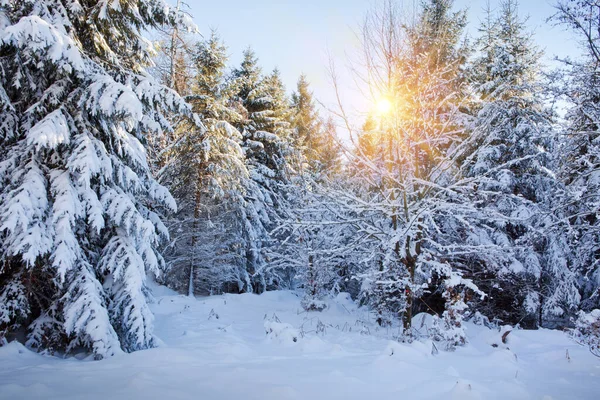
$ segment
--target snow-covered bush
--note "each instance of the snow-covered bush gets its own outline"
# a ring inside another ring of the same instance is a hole
[[[475,312],[471,314],[465,319],[473,323],[474,325],[483,326],[490,328],[496,328],[496,324],[492,322],[490,322],[489,318],[478,311],[475,311]]]
[[[445,310],[441,316],[434,316],[430,334],[433,340],[441,342],[445,350],[450,351],[454,350],[456,346],[461,346],[467,343],[466,329],[463,322],[468,306],[466,302],[467,295],[472,292],[481,297],[485,297],[484,293],[479,290],[470,280],[462,278],[459,274],[451,274],[450,278],[445,280],[445,289],[442,297],[446,300]]]
[[[467,340],[466,332],[462,322],[461,318],[457,318],[457,314],[451,310],[449,311],[444,311],[441,317],[439,316],[434,316],[430,334],[433,340],[441,343],[444,350],[451,351],[457,347],[466,344]]]
[[[305,311],[323,311],[326,307],[327,309],[327,305],[324,301],[317,299],[313,298],[309,296],[306,296],[302,299],[301,304]]]
[[[299,187],[305,192],[288,203],[290,209],[286,218],[280,221],[280,226],[272,232],[272,237],[278,239],[280,244],[269,249],[270,273],[281,274],[281,271],[290,270],[294,272],[293,283],[304,289],[303,308],[307,311],[321,311],[326,307],[325,298],[338,293],[345,287],[343,280],[349,279],[354,246],[347,246],[352,239],[353,230],[348,224],[338,223],[336,219],[347,212],[343,204],[337,203],[328,196],[323,187],[311,182]]]
[[[445,295],[447,302],[447,310],[443,312],[441,316],[434,316],[430,334],[433,340],[441,342],[443,346],[444,350],[450,351],[454,350],[456,346],[461,346],[467,343],[466,331],[463,322],[463,314],[467,307],[463,299],[463,293],[451,289],[446,291]]]
[[[600,358],[600,309],[595,309],[588,313],[581,311],[578,313],[578,317],[575,323],[575,327],[572,332],[574,339],[581,343],[589,346],[591,352]]]

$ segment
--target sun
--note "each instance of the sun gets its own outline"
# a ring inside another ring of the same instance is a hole
[[[392,109],[392,105],[391,101],[386,98],[380,98],[376,103],[376,110],[377,114],[381,116],[386,115],[390,113]]]

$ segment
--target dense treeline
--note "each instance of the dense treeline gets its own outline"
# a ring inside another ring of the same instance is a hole
[[[583,57],[563,61],[563,69],[543,71],[539,52],[514,0],[501,0],[497,10],[489,9],[475,40],[465,40],[466,11],[453,9],[453,0],[425,0],[409,19],[395,2],[387,1],[369,11],[361,30],[364,77],[378,104],[357,130],[344,111],[342,98],[335,121],[320,110],[303,75],[289,97],[277,70],[264,73],[254,52],[248,48],[238,66],[229,65],[226,48],[215,32],[200,40],[184,13],[157,0],[98,1],[30,0],[2,2],[0,33],[0,340],[25,340],[30,347],[68,353],[83,347],[100,357],[154,346],[147,275],[189,296],[304,288],[306,311],[322,310],[325,296],[345,291],[371,310],[380,326],[402,325],[400,340],[412,340],[412,316],[420,311],[435,314],[432,336],[450,349],[467,341],[461,322],[468,317],[531,328],[571,326],[579,312],[600,308],[600,245],[598,233],[599,96],[596,89],[600,65],[600,7],[592,0],[560,0],[553,21],[571,29],[581,39]],[[139,33],[146,28],[163,32],[158,53]],[[349,131],[353,146],[335,136],[340,125]],[[552,107],[558,99],[568,102],[566,114]]]

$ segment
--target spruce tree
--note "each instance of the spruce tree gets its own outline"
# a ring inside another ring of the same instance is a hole
[[[169,192],[151,177],[144,146],[151,138],[171,129],[162,112],[186,113],[190,111],[178,95],[157,82],[144,71],[152,55],[152,45],[140,35],[140,31],[165,24],[175,25],[182,17],[159,0],[130,2],[82,4],[78,1],[40,0],[2,3],[0,100],[0,332],[10,338],[27,330],[29,347],[67,352],[82,347],[92,351],[98,358],[154,346],[152,315],[147,304],[146,273],[159,275],[164,263],[157,249],[159,241],[167,236],[167,230],[154,210],[157,205],[175,209],[175,203]]]
[[[555,145],[552,129],[552,115],[543,103],[539,61],[541,54],[536,48],[519,14],[516,0],[504,0],[498,15],[495,19],[489,18],[482,29],[483,34],[479,44],[479,53],[473,65],[472,75],[478,100],[471,135],[463,142],[465,156],[462,165],[465,176],[473,178],[474,201],[482,206],[482,242],[504,246],[502,253],[472,260],[471,272],[477,284],[490,295],[482,307],[485,313],[505,321],[535,328],[545,318],[550,319],[566,315],[575,295],[574,277],[568,264],[568,253],[563,229],[551,229],[557,222],[549,212],[553,202],[548,193],[557,193],[561,188],[553,173],[551,154]]]
[[[339,152],[336,142],[335,126],[332,119],[324,121],[319,116],[309,84],[305,76],[301,75],[297,84],[297,90],[292,96],[292,113],[291,120],[294,131],[294,145],[302,154],[307,163],[308,171],[318,180],[329,175],[334,175],[340,171]]]
[[[300,160],[292,142],[292,131],[290,127],[290,106],[277,70],[267,76],[263,76],[253,51],[249,49],[244,53],[244,58],[239,68],[233,71],[233,78],[238,86],[237,99],[244,108],[246,114],[244,120],[237,125],[242,132],[245,155],[250,177],[246,186],[245,206],[241,214],[241,236],[245,250],[246,271],[249,279],[242,291],[252,291],[260,293],[269,288],[275,288],[279,285],[277,279],[265,270],[267,263],[264,257],[264,250],[270,243],[269,232],[275,227],[278,219],[284,218],[286,198],[284,192],[297,171]]]
[[[571,103],[566,119],[567,123],[565,139],[561,151],[560,175],[567,187],[567,192],[563,199],[563,209],[573,230],[569,245],[574,250],[572,260],[578,279],[577,283],[582,297],[581,306],[586,311],[600,307],[600,267],[598,263],[598,255],[600,251],[600,223],[597,212],[600,207],[600,182],[597,177],[600,166],[600,93],[598,87],[600,75],[600,43],[599,28],[600,6],[597,2],[588,0],[580,1],[562,0],[557,3],[554,20],[567,27],[577,35],[584,55],[579,59],[564,60],[567,70],[566,82],[563,92]]]
[[[161,172],[164,181],[168,183],[179,205],[179,211],[170,222],[173,226],[173,240],[166,250],[171,271],[169,283],[180,291],[186,283],[186,292],[190,295],[222,290],[222,285],[235,274],[230,270],[235,265],[235,261],[224,256],[230,252],[232,259],[237,258],[235,247],[228,238],[229,221],[243,200],[242,195],[247,173],[239,132],[232,124],[241,121],[241,116],[230,106],[234,88],[225,79],[226,49],[214,31],[209,39],[198,44],[194,55],[196,75],[190,95],[185,98],[191,105],[196,118],[202,119],[202,127],[195,124],[193,120],[183,120],[177,125],[175,142],[166,150],[168,162]]]

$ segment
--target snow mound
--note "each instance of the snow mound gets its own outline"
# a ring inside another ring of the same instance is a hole
[[[450,393],[450,398],[453,400],[478,400],[483,398],[479,393],[475,391],[472,384],[468,382],[462,380],[458,380],[453,388]]]
[[[301,347],[303,352],[315,354],[316,353],[324,353],[329,352],[333,349],[330,345],[318,337],[316,336],[311,336],[309,337],[305,337],[302,341]]]
[[[20,343],[15,340],[3,346],[0,346],[0,359],[7,357],[18,357],[37,356],[37,354],[33,352]]]
[[[416,341],[412,343],[400,343],[396,341],[389,341],[382,353],[382,358],[388,357],[392,357],[405,360],[410,359],[425,357],[425,358],[430,355],[431,347],[428,347],[427,344]]]
[[[429,331],[433,328],[434,324],[434,318],[432,315],[425,313],[419,313],[413,317],[412,322],[412,328],[415,333],[419,336],[428,336]]]
[[[274,321],[265,321],[264,326],[268,339],[275,342],[283,344],[292,344],[298,342],[299,333],[291,324]]]

